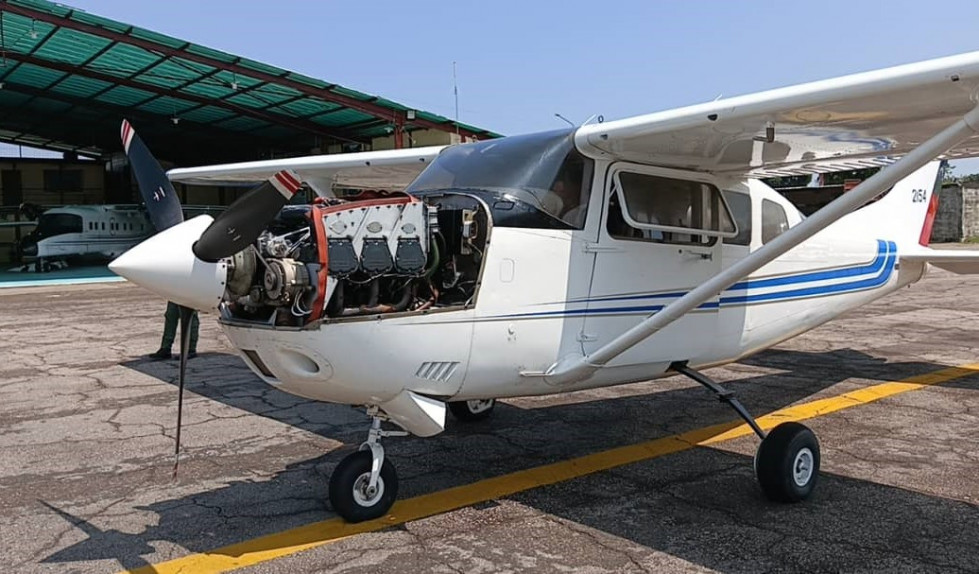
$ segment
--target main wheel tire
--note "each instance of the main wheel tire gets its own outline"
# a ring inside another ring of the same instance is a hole
[[[486,399],[484,400],[473,400],[448,402],[448,407],[450,411],[456,419],[467,422],[483,420],[490,416],[495,407],[495,399]]]
[[[804,500],[810,496],[817,482],[820,462],[820,453],[819,444],[813,432],[804,425],[794,422],[779,424],[760,443],[755,460],[755,469],[758,481],[765,496],[773,501],[790,503]]]
[[[329,481],[329,499],[334,510],[348,522],[355,523],[382,517],[390,509],[397,497],[398,483],[397,474],[392,463],[385,457],[374,492],[368,492],[368,487],[373,459],[371,452],[367,450],[354,453],[346,457],[338,464]]]

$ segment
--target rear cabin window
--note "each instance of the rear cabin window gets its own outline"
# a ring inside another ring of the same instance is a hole
[[[751,241],[751,197],[747,194],[729,191],[726,190],[722,192],[736,224],[738,233],[735,237],[724,238],[723,242],[726,244],[748,246]]]
[[[664,243],[695,244],[709,245],[716,241],[715,236],[721,233],[734,233],[735,227],[716,187],[705,183],[670,178],[632,172],[620,172],[616,177],[616,191],[610,197],[607,230],[612,238],[650,241]]]
[[[762,242],[767,243],[787,230],[789,226],[785,210],[781,205],[765,198],[762,203]]]

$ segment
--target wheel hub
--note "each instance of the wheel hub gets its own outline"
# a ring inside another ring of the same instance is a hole
[[[467,401],[467,407],[473,414],[477,414],[485,411],[492,407],[494,402],[493,399],[488,399],[484,400],[471,400]]]
[[[800,487],[804,487],[809,482],[813,475],[814,465],[814,457],[812,451],[808,448],[803,448],[795,456],[792,467],[792,474],[795,484]]]
[[[354,484],[353,491],[353,497],[357,504],[367,507],[372,506],[380,500],[384,493],[384,482],[382,478],[378,476],[375,486],[370,487],[370,471],[360,475]]]

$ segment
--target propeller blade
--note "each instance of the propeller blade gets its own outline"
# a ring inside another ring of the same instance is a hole
[[[301,184],[300,180],[294,172],[284,170],[276,173],[266,181],[248,192],[229,207],[207,228],[193,247],[194,254],[200,259],[207,262],[215,262],[238,253],[254,242],[279,211],[298,190]]]
[[[180,202],[174,189],[161,166],[127,120],[122,120],[121,135],[123,146],[128,157],[142,197],[145,203],[152,223],[158,232],[180,223],[184,220]]]
[[[190,328],[194,310],[187,307],[179,306],[180,318],[180,355],[179,376],[178,381],[179,385],[178,402],[177,423],[175,439],[175,460],[173,470],[172,478],[176,479],[178,471],[179,462],[182,420],[182,412],[186,375],[186,367],[190,336]]]

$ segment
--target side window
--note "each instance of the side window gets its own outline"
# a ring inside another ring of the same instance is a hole
[[[729,191],[722,191],[724,198],[730,209],[738,230],[738,234],[734,237],[724,238],[723,242],[727,244],[748,246],[750,244],[752,227],[751,222],[751,197],[747,194]]]
[[[577,229],[583,228],[586,212],[591,190],[591,182],[593,171],[593,162],[573,149],[565,158],[554,179],[548,189],[539,199],[540,206],[550,214]]]
[[[714,243],[719,235],[733,235],[735,230],[730,214],[726,208],[716,187],[705,183],[630,172],[619,172],[616,176],[616,186],[610,196],[608,218],[606,225],[609,234],[612,238],[642,240],[669,243],[710,245]]]
[[[768,199],[764,199],[762,203],[762,242],[767,243],[784,232],[789,228],[787,217],[785,211],[782,206]]]

